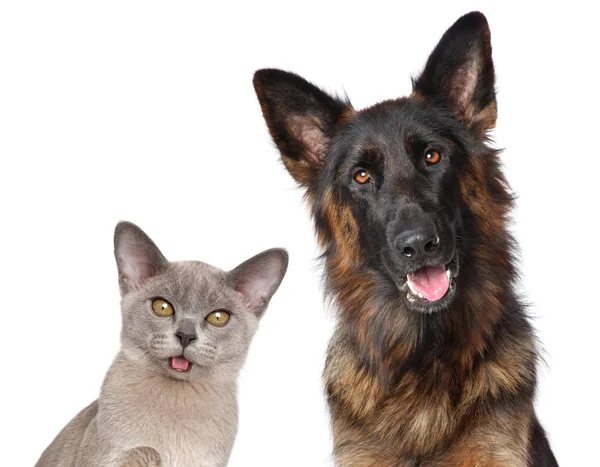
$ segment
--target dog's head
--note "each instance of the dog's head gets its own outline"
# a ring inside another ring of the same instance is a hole
[[[409,309],[431,312],[447,307],[454,299],[460,284],[459,271],[475,222],[479,222],[478,235],[491,229],[491,223],[504,221],[504,211],[495,209],[491,196],[505,192],[495,153],[485,146],[487,131],[494,127],[496,119],[496,103],[489,27],[483,14],[475,12],[461,17],[444,35],[430,56],[423,72],[413,82],[413,93],[405,98],[383,102],[359,111],[354,110],[348,101],[329,95],[297,75],[274,69],[258,70],[254,78],[254,85],[271,134],[281,153],[285,166],[298,183],[305,187],[315,217],[317,232],[329,258],[335,257],[338,276],[368,268],[386,277]]]

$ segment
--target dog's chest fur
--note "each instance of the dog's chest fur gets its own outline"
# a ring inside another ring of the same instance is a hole
[[[527,454],[525,446],[532,415],[531,400],[516,395],[527,385],[526,365],[534,348],[524,346],[522,354],[481,362],[467,376],[462,376],[459,388],[452,381],[459,378],[452,369],[436,363],[419,371],[409,370],[396,383],[387,383],[364,366],[360,355],[354,354],[355,348],[338,328],[330,348],[324,376],[333,419],[332,425],[339,465],[390,465],[403,467],[426,465],[457,465],[472,458],[475,465],[497,465],[526,465]],[[366,456],[364,464],[356,460],[362,455]],[[513,426],[507,432],[506,426]]]

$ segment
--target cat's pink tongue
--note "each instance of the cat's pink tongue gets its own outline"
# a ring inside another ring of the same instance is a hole
[[[174,370],[183,372],[188,371],[190,362],[183,356],[179,356],[177,357],[172,357],[171,362],[171,366]]]
[[[445,266],[433,266],[425,267],[413,273],[407,275],[407,280],[411,289],[419,294],[424,298],[432,302],[440,299],[447,293],[449,286],[449,280],[444,267]]]

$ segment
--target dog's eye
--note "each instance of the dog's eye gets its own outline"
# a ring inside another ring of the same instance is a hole
[[[434,165],[440,162],[441,158],[441,156],[439,152],[434,150],[427,150],[426,153],[425,157],[427,164],[432,165]]]
[[[363,169],[360,169],[355,172],[353,177],[354,181],[361,185],[365,184],[370,181],[370,176],[367,170]]]
[[[167,301],[161,298],[157,298],[152,301],[152,308],[155,314],[160,317],[168,317],[174,315],[174,309],[172,305]]]
[[[224,310],[218,310],[214,311],[207,316],[206,319],[208,323],[216,327],[221,327],[225,326],[228,322],[230,318],[230,313]]]

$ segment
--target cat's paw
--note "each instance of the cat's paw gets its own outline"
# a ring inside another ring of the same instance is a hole
[[[121,467],[162,467],[162,461],[159,453],[153,448],[145,446],[141,446],[127,451],[120,456],[116,466]]]

